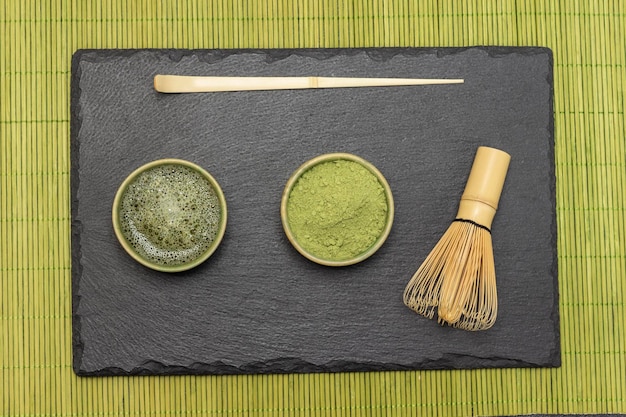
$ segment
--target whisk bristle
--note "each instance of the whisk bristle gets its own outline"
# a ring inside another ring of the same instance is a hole
[[[488,229],[472,222],[458,220],[453,222],[409,282],[404,293],[404,303],[414,311],[429,318],[433,318],[436,309],[439,323],[471,331],[486,330],[494,325],[497,314],[497,296],[491,235]]]
[[[442,275],[443,279],[438,311],[439,319],[454,326],[465,330],[486,330],[494,325],[497,314],[497,296],[495,274],[491,235],[488,229],[472,223],[455,221],[453,225],[460,230],[459,234],[461,238],[457,244],[459,248],[455,257],[449,255]]]
[[[404,294],[404,304],[416,312],[428,318],[432,319],[439,304],[440,293],[442,284],[440,277],[444,268],[446,259],[445,254],[449,252],[451,244],[457,239],[458,228],[454,227],[450,227],[438,242],[414,275],[406,287]]]

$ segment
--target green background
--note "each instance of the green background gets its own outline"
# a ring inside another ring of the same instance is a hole
[[[626,133],[624,116],[626,75],[626,0],[495,1],[287,0],[142,1],[126,0],[42,1],[0,0],[0,415],[27,417],[45,416],[186,415],[228,416],[430,415],[489,415],[543,413],[626,413]],[[284,375],[79,378],[72,371],[71,337],[69,96],[71,55],[77,48],[261,48],[412,46],[469,46],[473,45],[548,46],[554,51],[555,107],[555,142],[562,367],[557,369],[512,369]]]

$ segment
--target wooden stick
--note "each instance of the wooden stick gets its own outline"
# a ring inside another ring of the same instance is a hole
[[[229,91],[274,90],[355,87],[400,86],[417,85],[452,84],[464,83],[464,79],[416,79],[394,78],[350,78],[328,77],[215,77],[164,75],[155,75],[154,80],[154,90],[164,93],[224,92]]]

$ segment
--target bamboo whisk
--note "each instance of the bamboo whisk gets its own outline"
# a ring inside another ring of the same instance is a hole
[[[490,228],[496,211],[511,157],[507,153],[493,148],[479,147],[461,200],[456,218],[411,279],[404,292],[404,303],[417,313],[432,319],[437,309],[439,323],[471,331],[486,330],[494,325],[497,315],[497,301],[496,280]]]

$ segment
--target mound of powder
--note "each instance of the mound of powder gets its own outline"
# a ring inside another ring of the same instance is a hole
[[[347,159],[319,163],[303,173],[290,192],[287,204],[287,215],[289,226],[295,238],[304,250],[319,258],[332,261],[339,261],[350,259],[363,253],[373,246],[381,235],[386,224],[388,212],[388,204],[384,189],[375,175],[359,163]]]

